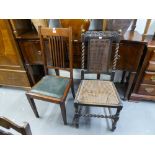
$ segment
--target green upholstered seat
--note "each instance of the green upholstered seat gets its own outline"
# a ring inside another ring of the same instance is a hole
[[[51,75],[43,77],[34,87],[33,86],[30,92],[37,93],[42,95],[49,96],[56,98],[61,98],[63,95],[67,85],[68,84],[70,79],[61,77],[53,76],[49,76]]]

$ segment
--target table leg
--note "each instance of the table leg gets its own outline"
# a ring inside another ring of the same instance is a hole
[[[127,89],[125,93],[124,99],[127,100],[130,98],[131,93],[132,89],[131,91],[132,87],[136,74],[135,72],[131,72],[129,78]]]

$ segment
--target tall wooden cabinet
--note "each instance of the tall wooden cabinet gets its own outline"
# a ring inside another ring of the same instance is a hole
[[[13,35],[9,20],[2,20],[1,18],[0,23],[0,85],[11,86],[26,88],[26,89],[30,88],[30,85],[29,80],[27,74],[23,65],[22,59],[17,45]]]

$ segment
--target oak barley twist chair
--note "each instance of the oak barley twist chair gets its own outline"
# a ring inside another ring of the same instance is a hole
[[[39,31],[41,50],[44,62],[44,66],[45,74],[46,74],[37,84],[32,87],[32,89],[27,92],[26,95],[34,113],[36,117],[39,117],[34,100],[35,99],[37,99],[47,101],[61,105],[60,106],[63,120],[65,125],[67,124],[66,112],[65,103],[66,98],[71,87],[73,97],[75,97],[74,93],[73,76],[73,62],[72,41],[72,30],[69,26],[69,28],[53,28],[53,29],[45,27],[39,27]],[[59,70],[63,70],[69,72],[70,74],[69,78],[60,76],[59,74]],[[49,69],[55,69],[56,71],[56,75],[49,75],[48,72]]]
[[[88,117],[93,117],[111,119],[112,123],[112,127],[111,130],[113,131],[115,130],[117,121],[118,121],[120,112],[122,108],[121,100],[120,99],[114,84],[113,82],[114,78],[117,60],[119,55],[118,54],[120,38],[119,34],[116,32],[104,31],[106,32],[100,31],[87,31],[86,33],[82,34],[82,59],[81,82],[77,92],[76,95],[74,103],[75,109],[75,113],[73,121],[74,124],[78,129],[79,125],[79,119],[81,116]],[[103,107],[108,109],[109,113],[109,115],[106,114],[104,115],[91,114],[82,109],[84,108],[83,107]],[[97,80],[91,80],[85,79],[84,75],[87,74],[91,74],[89,73],[97,74]],[[114,56],[113,65],[111,62],[112,56],[111,58],[112,44],[114,41],[116,44],[115,54]],[[111,77],[110,81],[100,80],[100,74],[109,74]],[[110,108],[115,108],[116,113],[112,115],[112,109]]]
[[[28,123],[24,122],[24,125],[22,126],[20,126],[16,124],[10,120],[4,117],[1,117],[0,115],[0,126],[6,129],[13,129],[19,133],[23,135],[32,135],[30,127]],[[0,135],[12,135],[12,133],[5,131],[1,129],[0,130]]]

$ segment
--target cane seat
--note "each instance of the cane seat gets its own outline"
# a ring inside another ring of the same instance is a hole
[[[76,103],[80,103],[88,105],[97,105],[114,106],[118,106],[119,104],[119,96],[115,87],[113,83],[114,82],[109,81],[95,80],[83,80],[80,85],[77,92],[75,100]]]

